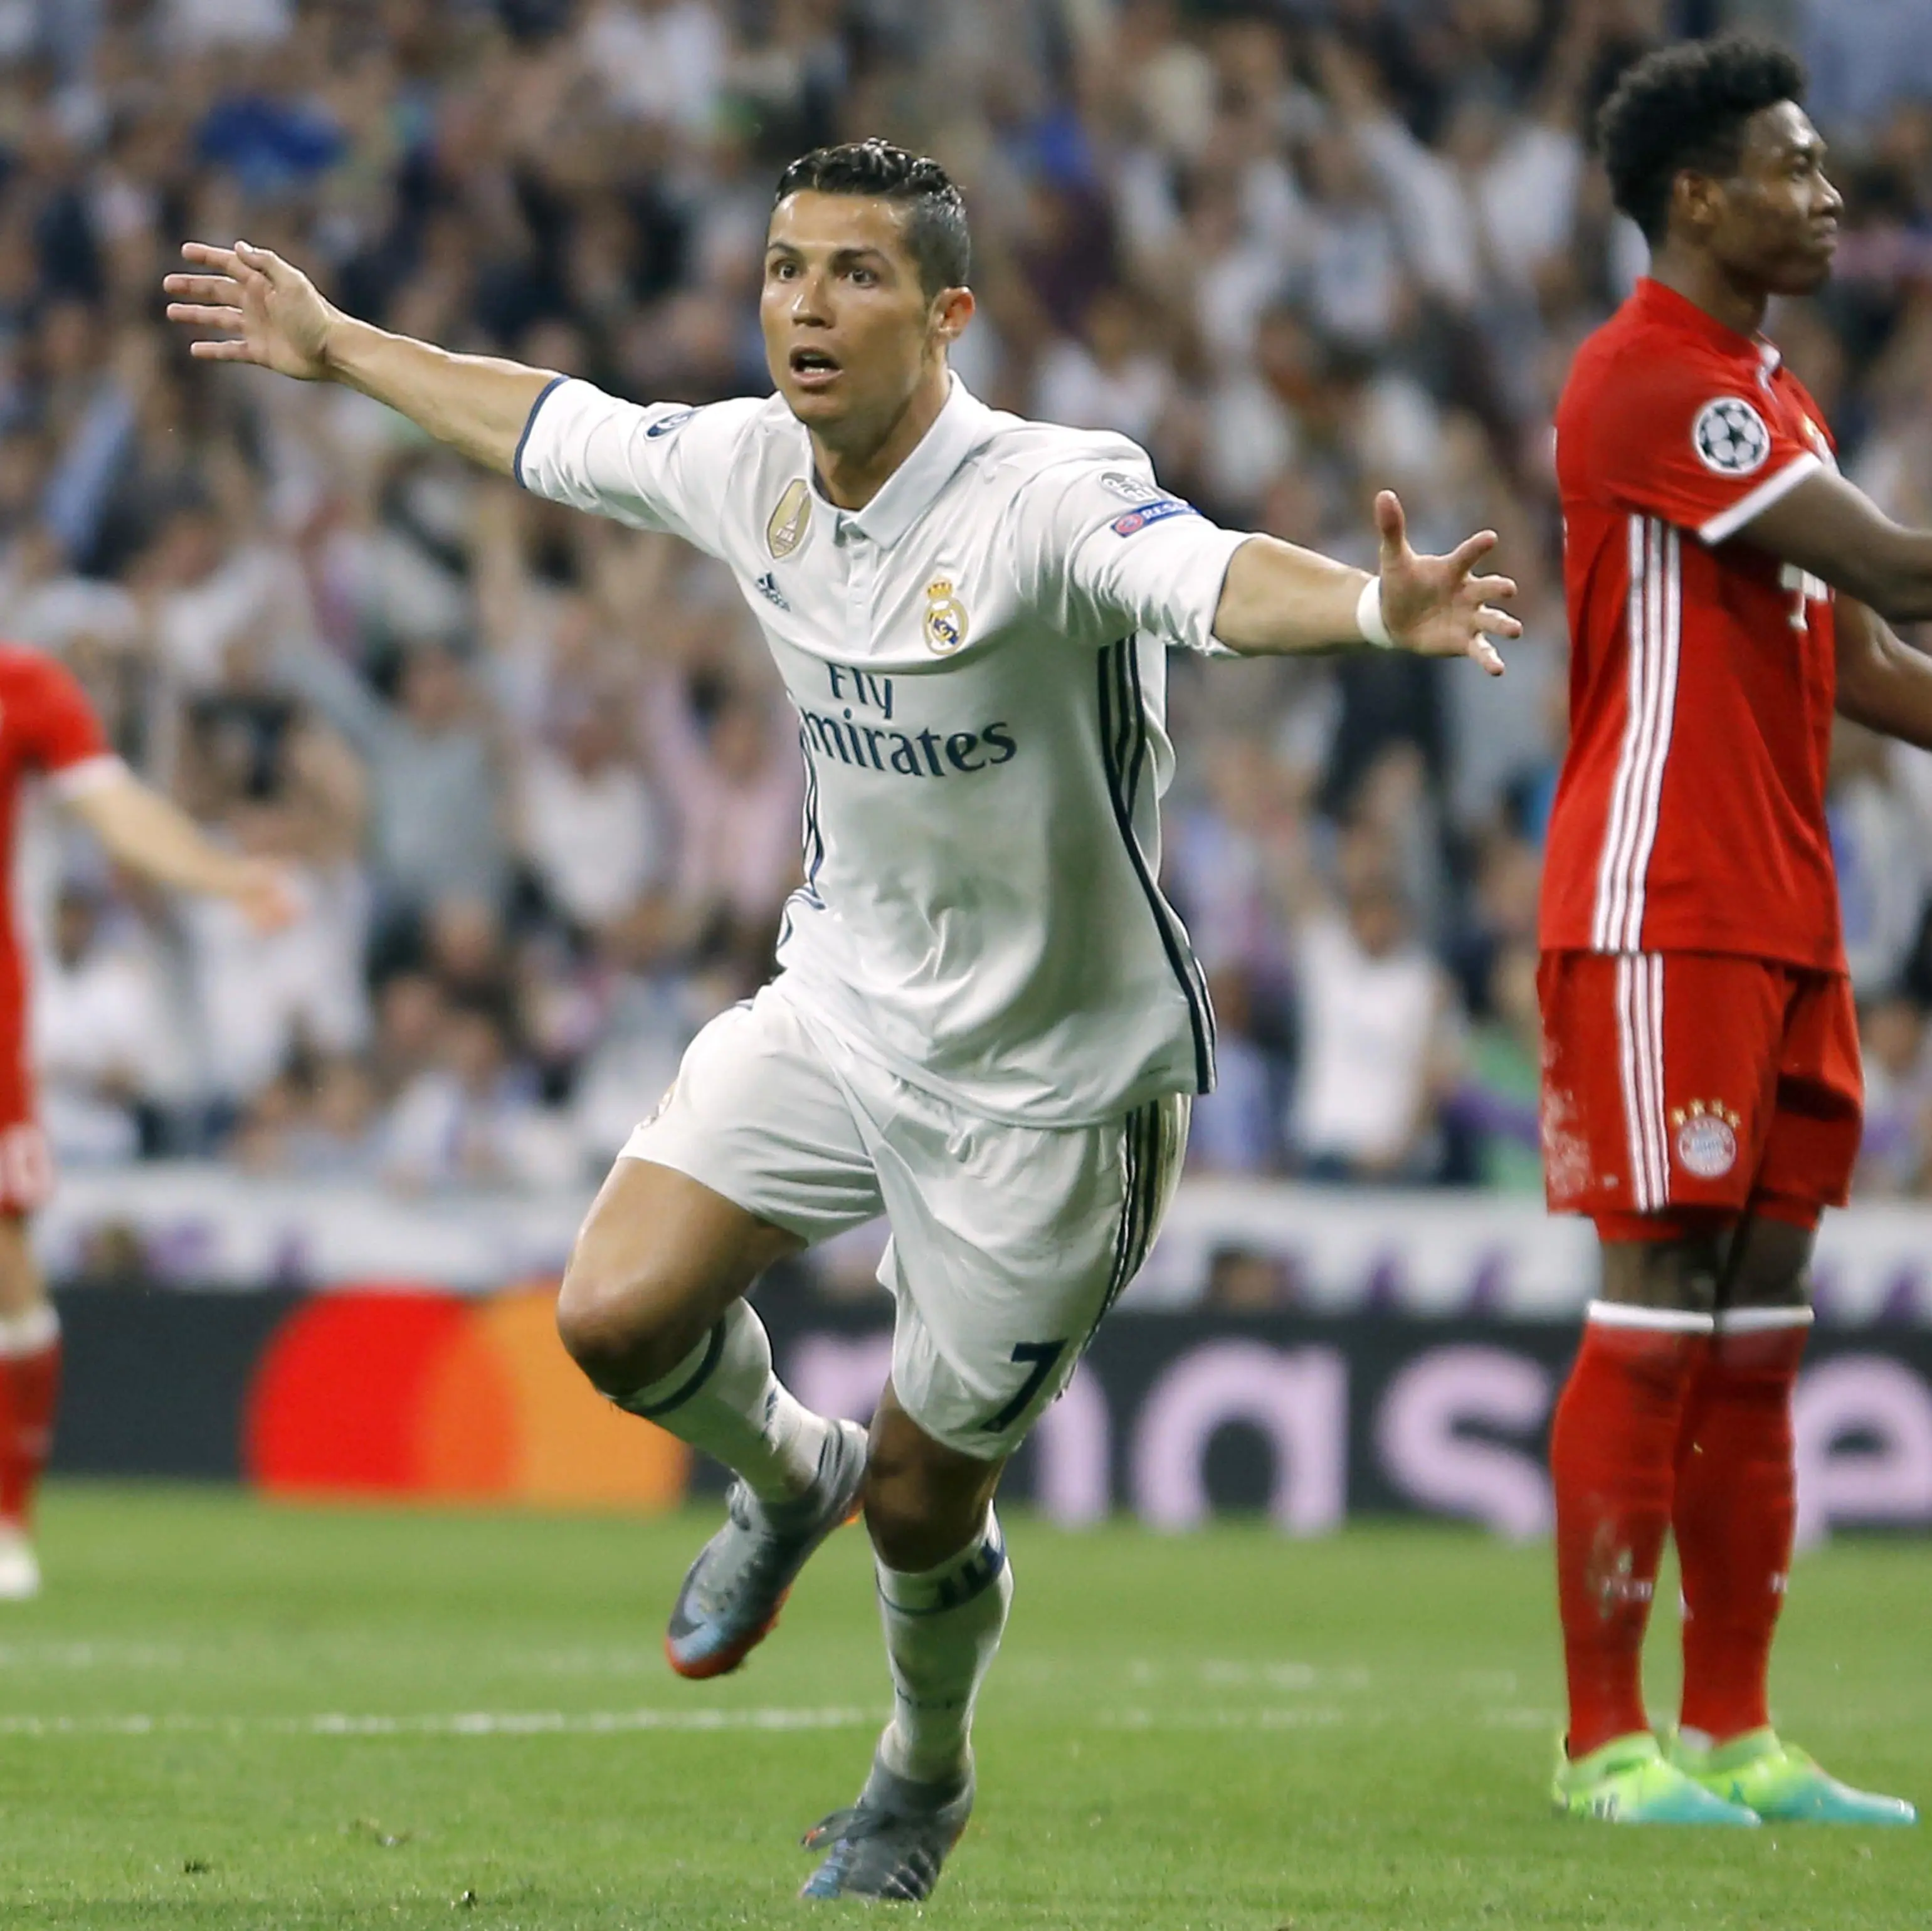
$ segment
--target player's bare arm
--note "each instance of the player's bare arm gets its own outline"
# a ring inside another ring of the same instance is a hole
[[[1864,493],[1833,470],[1822,470],[1803,479],[1744,526],[1740,538],[1815,576],[1894,622],[1932,619],[1932,532],[1903,526],[1885,515]]]
[[[279,869],[262,860],[233,853],[212,841],[177,806],[124,770],[70,794],[68,806],[93,831],[113,861],[170,889],[230,899],[259,931],[272,931],[290,922],[296,908]]]
[[[554,375],[504,359],[454,354],[428,343],[388,333],[344,313],[326,299],[304,273],[269,250],[238,241],[231,247],[193,241],[183,245],[182,253],[194,269],[164,277],[169,320],[216,333],[190,344],[190,353],[200,359],[251,364],[304,381],[332,380],[358,390],[406,415],[430,435],[480,463],[508,475],[533,405]]]
[[[1500,675],[1505,667],[1491,639],[1520,637],[1521,622],[1498,606],[1516,593],[1512,579],[1475,571],[1498,540],[1493,531],[1477,532],[1446,556],[1419,556],[1408,544],[1402,505],[1394,492],[1382,491],[1374,505],[1381,550],[1378,577],[1271,537],[1257,536],[1236,550],[1228,569],[1214,622],[1214,636],[1230,649],[1246,654],[1288,654],[1332,649],[1339,643],[1364,640],[1428,657],[1470,657],[1491,675]]]
[[[1901,639],[1871,609],[1849,597],[1840,597],[1835,611],[1838,713],[1872,730],[1924,748],[1932,748],[1932,657]]]

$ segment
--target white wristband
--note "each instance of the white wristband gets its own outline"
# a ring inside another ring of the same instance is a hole
[[[1355,613],[1356,625],[1363,638],[1371,645],[1381,649],[1394,648],[1394,640],[1387,625],[1382,613],[1380,577],[1372,575],[1364,586],[1358,601]]]

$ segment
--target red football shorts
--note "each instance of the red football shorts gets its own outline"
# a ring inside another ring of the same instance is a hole
[[[44,1207],[52,1194],[54,1176],[51,1157],[38,1120],[34,1084],[20,1039],[7,1039],[4,1025],[0,1025],[0,1215],[28,1214]]]
[[[1543,1030],[1541,1132],[1548,1202],[1552,1211],[1591,1216],[1604,1239],[1669,1238],[1716,1216],[1754,1214],[1814,1227],[1823,1207],[1844,1204],[1861,1141],[1863,1092],[1856,1008],[1847,978],[1746,957],[1686,952],[1601,954],[1564,951],[1544,954],[1538,974]]]

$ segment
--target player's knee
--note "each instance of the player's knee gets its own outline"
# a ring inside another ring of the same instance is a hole
[[[1605,1239],[1603,1248],[1603,1297],[1609,1301],[1647,1308],[1709,1314],[1716,1306],[1724,1257],[1723,1231],[1715,1228],[1686,1230],[1660,1239]]]
[[[683,1313],[686,1298],[646,1255],[620,1266],[580,1252],[570,1260],[559,1294],[556,1315],[558,1333],[566,1349],[594,1385],[613,1396],[626,1396],[670,1373],[693,1345],[704,1324]]]
[[[947,1506],[947,1499],[926,1485],[903,1479],[868,1477],[864,1512],[868,1536],[880,1561],[890,1569],[910,1574],[934,1568],[967,1546],[980,1519],[968,1511]]]
[[[26,1314],[46,1299],[46,1288],[30,1245],[25,1216],[16,1213],[0,1213],[0,1318]]]
[[[1741,1230],[1726,1285],[1726,1303],[1735,1307],[1796,1308],[1808,1305],[1810,1291],[1810,1262],[1815,1241],[1815,1229],[1808,1225],[1761,1216],[1755,1217]]]
[[[912,1574],[936,1567],[967,1546],[982,1525],[998,1477],[997,1465],[971,1462],[953,1452],[875,1439],[868,1470],[863,1507],[868,1534],[879,1558],[889,1568]]]

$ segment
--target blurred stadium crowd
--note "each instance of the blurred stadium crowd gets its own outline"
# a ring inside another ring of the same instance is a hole
[[[1666,34],[1767,23],[1806,47],[1850,209],[1838,276],[1828,298],[1774,325],[1839,430],[1849,470],[1894,514],[1932,523],[1932,42],[1907,0],[1688,6],[1640,0],[1286,0],[1270,9],[1112,0],[0,0],[0,627],[74,666],[128,757],[227,837],[297,868],[306,910],[293,930],[256,937],[227,910],[147,901],[46,820],[26,868],[39,962],[35,1036],[56,1153],[68,1164],[214,1152],[253,1171],[370,1174],[405,1189],[572,1183],[600,1171],[705,1018],[760,981],[796,856],[800,782],[793,724],[734,586],[680,547],[558,511],[464,468],[359,397],[192,363],[158,319],[158,281],[186,235],[275,246],[351,310],[449,346],[510,353],[650,400],[764,391],[753,301],[771,181],[806,147],[878,132],[940,155],[968,189],[982,310],[956,362],[970,387],[1002,406],[1141,439],[1167,482],[1216,516],[1367,561],[1371,489],[1401,488],[1420,545],[1495,523],[1530,628],[1504,681],[1396,658],[1175,667],[1168,879],[1210,966],[1222,1022],[1222,1089],[1198,1111],[1193,1158],[1205,1169],[1536,1186],[1534,925],[1542,826],[1563,735],[1563,621],[1547,423],[1572,349],[1630,285],[1642,253],[1586,160],[1588,117],[1619,64]],[[1871,1082],[1868,1191],[1932,1189],[1932,761],[1846,733],[1832,800]]]

